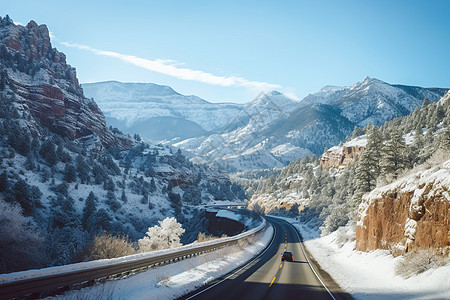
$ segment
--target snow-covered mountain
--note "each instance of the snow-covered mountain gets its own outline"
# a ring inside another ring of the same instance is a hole
[[[232,122],[225,127],[222,133],[217,133],[207,136],[188,139],[174,144],[194,154],[194,161],[208,162],[232,170],[240,171],[249,169],[272,168],[279,168],[306,155],[321,154],[324,148],[338,144],[350,135],[355,126],[363,127],[370,123],[379,126],[396,117],[408,115],[413,112],[416,107],[420,107],[425,97],[432,102],[438,101],[447,90],[438,88],[426,88],[397,85],[391,85],[375,78],[366,77],[362,83],[358,82],[349,87],[326,86],[316,93],[309,95],[299,102],[294,101],[278,92],[271,92],[260,96],[245,106]]]
[[[188,138],[202,135],[208,132],[220,129],[229,123],[242,109],[243,105],[232,103],[210,103],[196,96],[188,96],[179,94],[170,87],[149,83],[125,83],[114,81],[87,83],[82,85],[85,95],[94,99],[99,105],[104,113],[109,124],[129,133],[138,133],[143,137],[158,140],[177,138]]]
[[[305,155],[311,155],[310,151],[289,143],[289,142],[276,144],[272,143],[271,138],[265,134],[273,125],[273,123],[283,119],[298,106],[297,102],[278,92],[273,91],[266,94],[262,94],[251,102],[247,104],[234,120],[226,127],[222,133],[217,133],[207,136],[192,138],[175,144],[176,147],[180,147],[194,154],[194,161],[214,164],[226,169],[234,171],[252,169],[281,168],[286,163],[296,157],[301,157]]]
[[[375,78],[366,77],[362,82],[358,82],[350,87],[326,87],[317,93],[308,96],[303,100],[304,104],[313,104],[321,103],[335,106],[342,110],[341,115],[345,117],[355,125],[363,127],[370,123],[379,126],[396,117],[408,115],[413,112],[416,107],[420,107],[424,99],[427,98],[432,102],[437,102],[448,89],[432,88],[428,88],[400,85],[392,85]]]

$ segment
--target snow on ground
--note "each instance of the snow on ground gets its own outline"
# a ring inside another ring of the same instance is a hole
[[[246,245],[242,247],[236,246],[224,248],[174,263],[162,266],[150,268],[148,271],[142,272],[120,280],[113,280],[77,291],[73,291],[60,296],[45,298],[48,299],[80,299],[96,297],[97,298],[120,299],[143,299],[147,300],[152,299],[175,299],[195,290],[204,285],[228,273],[237,268],[263,251],[269,243],[273,234],[273,228],[269,227],[264,232],[258,241],[252,242],[250,246]]]
[[[318,232],[293,219],[283,218],[293,224],[300,232],[305,242],[305,246],[324,270],[329,273],[340,286],[357,300],[362,299],[366,300],[379,299],[397,300],[404,299],[450,299],[450,264],[436,269],[432,269],[408,279],[395,275],[394,267],[403,257],[393,257],[387,250],[378,250],[367,252],[355,251],[355,241],[344,242],[343,236],[349,235],[348,228],[342,228],[329,235],[320,237]]]
[[[366,147],[367,143],[367,135],[365,134],[361,136],[359,136],[345,143],[344,142],[344,146],[349,147]]]

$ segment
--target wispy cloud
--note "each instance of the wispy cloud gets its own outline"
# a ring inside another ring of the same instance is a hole
[[[233,76],[218,76],[207,72],[181,67],[179,66],[182,65],[171,60],[163,60],[161,59],[151,60],[130,55],[121,54],[116,52],[101,50],[84,45],[65,42],[60,43],[66,46],[79,49],[89,51],[98,55],[116,58],[139,67],[156,72],[171,76],[179,79],[195,81],[213,85],[228,87],[242,87],[264,91],[276,89],[281,89],[280,85],[256,81],[251,81],[241,77]]]

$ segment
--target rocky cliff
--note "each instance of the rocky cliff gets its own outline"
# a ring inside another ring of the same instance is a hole
[[[430,248],[439,249],[445,254],[450,254],[450,160],[437,167],[410,175],[382,188],[378,188],[363,197],[363,201],[359,207],[356,237],[356,250],[367,251],[378,249],[388,249],[395,255],[400,255],[413,250]]]
[[[124,149],[129,148],[131,141],[124,136],[114,134],[107,128],[104,116],[94,101],[86,98],[76,76],[75,69],[66,63],[66,56],[51,45],[49,33],[46,25],[39,25],[31,20],[26,26],[16,25],[7,15],[4,19],[0,18],[0,91],[15,101],[19,110],[26,113],[30,113],[35,121],[64,137],[73,140],[91,136],[100,141],[98,146],[103,147],[115,146]]]
[[[366,135],[358,137],[346,143],[341,146],[335,146],[331,148],[324,152],[320,159],[320,164],[322,168],[327,168],[331,167],[335,168],[344,167],[349,165],[357,160],[358,160],[365,148],[366,142]]]

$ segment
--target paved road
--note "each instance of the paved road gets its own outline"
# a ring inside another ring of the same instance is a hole
[[[260,257],[244,268],[240,270],[227,279],[218,280],[219,284],[213,283],[208,287],[205,287],[203,292],[198,291],[184,297],[184,299],[234,299],[333,299],[323,286],[312,270],[305,257],[302,250],[298,234],[292,226],[286,222],[273,218],[266,218],[274,227],[274,237],[271,244]],[[281,261],[281,253],[286,250],[293,253],[294,258],[294,262]],[[347,294],[341,295],[338,293],[333,292],[333,296],[337,299],[346,298]]]

